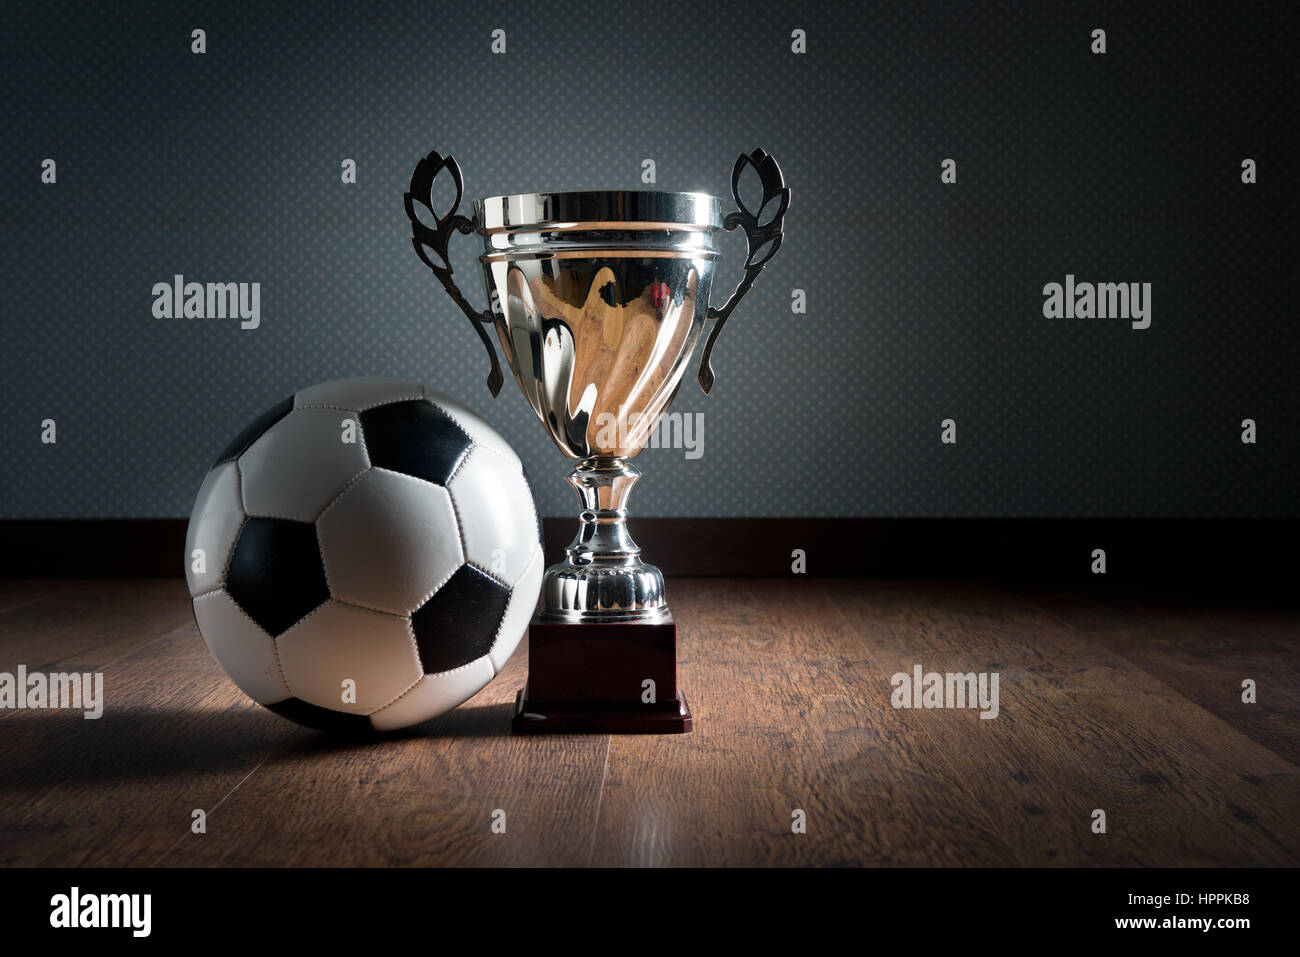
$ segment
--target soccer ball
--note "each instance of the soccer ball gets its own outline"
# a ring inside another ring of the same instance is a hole
[[[494,677],[517,647],[537,603],[543,568],[540,526],[521,462],[506,442],[474,413],[419,383],[380,378],[336,380],[304,389],[264,413],[230,443],[207,474],[198,493],[185,539],[187,577],[196,623],[211,652],[236,684],[255,701],[295,722],[323,730],[393,730],[426,721],[470,699]]]

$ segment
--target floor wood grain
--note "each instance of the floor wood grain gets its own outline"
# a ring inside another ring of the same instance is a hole
[[[695,714],[697,731],[685,736],[510,736],[509,710],[526,673],[526,644],[481,695],[449,715],[384,740],[343,742],[292,725],[251,703],[227,680],[195,630],[181,580],[0,582],[0,669],[104,671],[106,706],[97,722],[68,711],[0,711],[0,863],[7,865],[1017,865],[1294,865],[1300,862],[1300,711],[1300,613],[1289,607],[1076,587],[952,582],[795,579],[675,579],[669,585],[679,629],[680,681]],[[890,676],[919,665],[927,672],[999,672],[999,716],[986,721],[974,710],[892,708]],[[1241,703],[1240,681],[1259,675],[1260,703]],[[206,834],[190,829],[194,809],[206,812]],[[1106,811],[1106,834],[1090,829],[1097,808]]]
[[[1165,603],[1130,586],[1100,590],[1036,584],[1020,586],[1017,591],[1088,639],[1101,644],[1293,763],[1300,762],[1300,656],[1296,655],[1297,616],[1291,611],[1263,606],[1245,608],[1226,606],[1220,601],[1204,598]],[[1256,702],[1249,704],[1241,700],[1245,678],[1256,682]]]
[[[887,582],[864,586],[836,582],[823,586],[885,674],[909,671],[919,662],[927,672],[998,671],[1002,712],[996,720],[982,720],[968,710],[925,711],[924,730],[946,742],[948,753],[960,760],[964,781],[983,806],[998,809],[998,827],[1024,863],[1131,866],[1153,863],[1198,865],[1295,863],[1300,832],[1293,812],[1300,802],[1300,777],[1295,766],[1099,643],[994,586],[953,582],[914,583],[902,590]],[[1099,809],[1106,813],[1107,834],[1092,834],[1092,814]],[[1130,630],[1129,642],[1142,642],[1142,633]]]

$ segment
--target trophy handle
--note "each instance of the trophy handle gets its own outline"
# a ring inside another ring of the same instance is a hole
[[[715,378],[710,362],[711,352],[726,320],[761,272],[781,246],[783,218],[789,206],[790,194],[776,159],[757,147],[751,154],[740,154],[733,168],[731,180],[732,195],[738,209],[725,217],[723,225],[729,231],[739,226],[744,229],[748,242],[748,252],[743,279],[720,309],[709,308],[707,318],[716,320],[707,340],[698,375],[699,384],[706,394],[710,392]],[[752,167],[760,177],[763,193],[758,209],[751,212],[742,201],[739,191],[739,180],[746,167]],[[773,205],[775,211],[761,224],[758,218]]]
[[[444,157],[434,150],[418,163],[412,175],[409,191],[404,194],[404,206],[412,227],[412,243],[420,259],[433,273],[450,297],[469,319],[487,350],[491,365],[487,385],[493,398],[499,393],[503,378],[495,350],[483,326],[495,323],[491,311],[476,311],[464,297],[452,278],[452,268],[448,254],[448,242],[453,230],[466,234],[473,232],[474,224],[470,219],[456,214],[464,191],[460,166],[451,155]],[[440,217],[432,205],[431,188],[436,178],[444,170],[449,172],[455,184],[455,198],[448,213]],[[426,226],[416,214],[415,203],[425,208],[437,227]]]

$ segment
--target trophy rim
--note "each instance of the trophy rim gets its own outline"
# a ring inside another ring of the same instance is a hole
[[[718,230],[723,228],[723,199],[708,193],[694,191],[629,190],[593,189],[502,194],[481,198],[474,202],[476,224],[481,234],[537,227],[600,229]]]

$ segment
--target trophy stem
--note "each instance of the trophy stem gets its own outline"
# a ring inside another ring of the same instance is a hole
[[[572,543],[565,549],[569,559],[547,569],[543,579],[540,616],[554,620],[592,622],[625,622],[661,620],[668,612],[662,576],[658,569],[641,561],[641,550],[627,531],[626,498],[641,473],[624,458],[595,456],[580,460],[567,479],[577,491],[582,504],[579,529]]]
[[[640,472],[625,459],[594,457],[580,461],[566,479],[577,491],[582,504],[578,534],[566,550],[573,565],[587,565],[596,562],[625,565],[635,563],[640,555],[640,550],[627,531],[627,511],[625,504],[631,489],[640,476]]]

